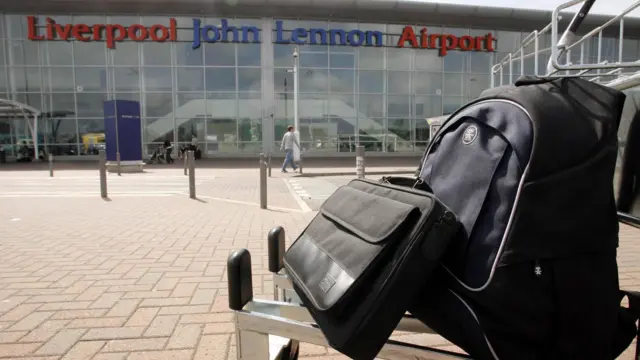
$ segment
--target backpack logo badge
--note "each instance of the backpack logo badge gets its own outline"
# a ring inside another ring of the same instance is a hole
[[[478,128],[474,125],[470,125],[472,126],[467,127],[464,132],[462,137],[462,141],[464,145],[468,145],[475,141],[478,135]]]

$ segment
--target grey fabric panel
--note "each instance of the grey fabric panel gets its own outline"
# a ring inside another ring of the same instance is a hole
[[[504,236],[514,203],[520,181],[531,155],[533,139],[533,130],[530,118],[518,105],[504,101],[489,100],[471,105],[446,122],[445,129],[426,157],[420,177],[432,187],[435,195],[458,215],[468,235],[468,241],[465,248],[457,248],[455,253],[450,254],[446,263],[458,278],[473,289],[483,286],[489,277]],[[467,145],[463,140],[466,129],[476,126],[477,132],[475,140]]]

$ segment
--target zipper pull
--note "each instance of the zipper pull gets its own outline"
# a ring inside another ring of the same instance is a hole
[[[423,181],[421,178],[418,178],[414,184],[412,188],[414,188],[414,190],[417,186],[422,185]]]
[[[534,263],[534,275],[537,277],[541,277],[543,273],[542,268],[539,261],[537,259]]]

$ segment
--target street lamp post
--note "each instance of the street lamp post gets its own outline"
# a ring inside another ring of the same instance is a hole
[[[287,71],[293,73],[293,98],[294,126],[295,128],[294,135],[297,141],[300,146],[299,148],[294,147],[294,161],[301,161],[301,148],[299,126],[299,60],[299,55],[298,50],[296,47],[293,52],[293,68]]]
[[[114,60],[114,56],[113,52],[110,52],[111,68],[111,74],[112,82],[111,80],[112,93],[112,97],[114,108],[114,115],[116,138],[116,159],[117,173],[120,177],[121,173],[121,162],[119,144],[119,136],[118,119],[117,102],[116,89],[115,78],[116,80],[115,73]]]

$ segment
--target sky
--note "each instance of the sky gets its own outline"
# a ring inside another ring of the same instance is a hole
[[[428,0],[428,2],[434,3],[454,4],[503,7],[540,10],[545,10],[550,11],[568,0],[539,0],[533,1],[511,0]],[[589,14],[617,15],[637,1],[631,0],[596,0]],[[634,10],[629,16],[640,17],[640,7]],[[567,10],[576,11],[580,5],[578,5]],[[424,0],[404,0],[406,1],[427,2]]]

